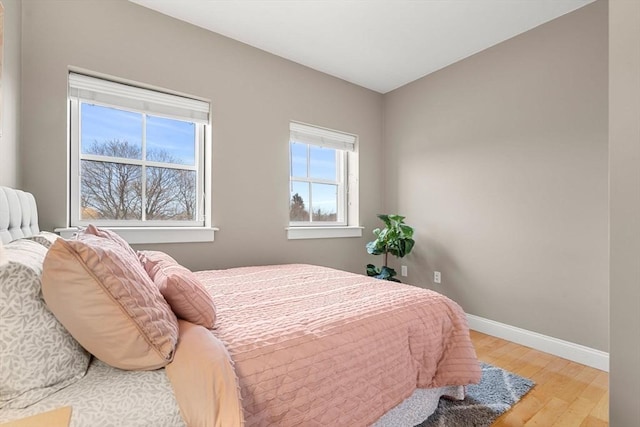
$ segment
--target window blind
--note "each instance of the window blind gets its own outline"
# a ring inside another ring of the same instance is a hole
[[[290,122],[290,141],[314,145],[322,147],[354,152],[357,136],[318,127],[294,122]]]
[[[69,76],[69,96],[87,102],[94,102],[127,109],[170,118],[204,124],[209,124],[209,116],[210,104],[204,101],[142,88],[71,72]]]

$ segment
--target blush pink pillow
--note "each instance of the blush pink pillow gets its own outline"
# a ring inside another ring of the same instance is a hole
[[[175,315],[147,274],[136,256],[132,256],[118,244],[108,239],[88,234],[80,234],[77,240],[57,239],[48,251],[43,264],[42,285],[43,296],[49,308],[77,341],[92,354],[109,365],[122,369],[136,369],[149,370],[163,367],[172,360],[178,337],[178,327]]]
[[[125,240],[115,232],[108,229],[100,228],[97,227],[92,224],[90,224],[82,231],[77,235],[81,239],[85,235],[91,235],[106,239],[111,241],[119,246],[130,255],[136,258],[136,253],[131,247],[126,240]]]
[[[169,304],[177,317],[210,329],[214,327],[216,316],[215,306],[211,296],[193,273],[178,263],[166,253],[158,251],[139,251],[138,256],[148,274]]]

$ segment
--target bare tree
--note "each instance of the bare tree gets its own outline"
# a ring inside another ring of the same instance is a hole
[[[147,219],[170,219],[176,215],[176,210],[175,201],[177,194],[176,178],[178,170],[159,167],[148,167],[146,170],[146,193],[145,214]],[[168,163],[178,163],[175,159],[166,152],[159,150],[148,150],[146,159],[154,161]]]
[[[185,217],[180,219],[191,220],[197,219],[195,217],[197,205],[196,184],[196,179],[195,172],[186,170],[178,170],[177,183],[177,199],[180,204]]]
[[[122,163],[82,160],[81,167],[81,199],[83,211],[90,210],[100,219],[141,219],[141,175],[142,171],[140,166]],[[116,139],[102,143],[94,142],[87,150],[88,154],[93,154],[114,157],[139,159],[141,154],[140,148],[134,146],[126,141],[121,141]]]
[[[319,221],[328,222],[333,222],[337,221],[337,214],[334,212],[323,212],[321,208],[317,208],[319,209],[313,211],[313,220],[316,221],[321,222]]]
[[[191,171],[157,166],[145,168],[145,191],[143,200],[142,166],[113,162],[82,160],[81,171],[81,193],[82,213],[84,219],[141,219],[144,204],[145,217],[149,220],[165,220],[170,219],[187,220],[194,219],[194,214],[197,204],[195,182],[195,172]],[[116,139],[102,142],[95,141],[87,150],[87,154],[92,154],[118,158],[141,159],[141,150],[128,142]],[[162,150],[147,150],[147,160],[163,163],[180,164],[179,160]]]

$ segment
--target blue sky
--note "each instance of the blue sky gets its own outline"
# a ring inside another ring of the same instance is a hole
[[[86,148],[96,141],[125,140],[139,147],[142,147],[143,117],[141,113],[133,112],[85,103],[81,105],[81,145],[83,154],[87,152]],[[184,164],[195,165],[195,127],[192,123],[152,116],[147,116],[146,140],[147,150],[163,150]],[[336,180],[336,150],[293,143],[291,149],[292,172],[294,176]],[[293,182],[291,195],[298,193],[304,198],[306,208],[316,210],[320,208],[324,213],[337,213],[337,187],[333,185]],[[307,172],[307,146],[310,151],[309,169]],[[313,197],[310,203],[310,191]]]
[[[336,150],[318,147],[311,145],[296,143],[291,143],[291,167],[293,176],[317,178],[336,181]],[[307,210],[310,208],[309,204],[309,193],[312,193],[311,209],[316,211],[319,207],[323,212],[330,213],[337,213],[337,186],[333,185],[319,184],[311,184],[304,182],[292,182],[291,195],[298,193],[303,199]],[[309,162],[309,169],[307,172],[307,146],[310,151]]]
[[[141,148],[142,140],[142,114],[90,104],[82,103],[81,112],[82,123],[81,132],[81,138],[82,152],[95,141],[101,142],[115,139],[124,140]],[[188,122],[152,116],[147,116],[146,142],[148,150],[152,149],[163,150],[184,164],[194,165],[195,159],[195,125]]]

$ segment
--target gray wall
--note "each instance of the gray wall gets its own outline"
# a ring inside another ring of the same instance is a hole
[[[166,251],[192,269],[219,268],[241,265],[289,262],[311,262],[361,272],[368,260],[364,246],[368,237],[360,238],[287,241],[285,231],[288,221],[288,126],[291,119],[358,134],[360,143],[360,216],[368,236],[382,206],[380,173],[382,127],[382,99],[381,95],[125,1],[48,1],[24,0],[23,5],[23,111],[31,119],[23,125],[21,160],[21,186],[34,193],[38,201],[42,228],[49,229],[66,225],[67,128],[66,92],[68,67],[73,66],[211,99],[213,107],[213,223],[221,229],[213,243],[160,245],[153,247]]]
[[[415,227],[417,244],[413,253],[403,261],[409,266],[409,282],[441,291],[460,303],[471,314],[606,351],[608,347],[608,277],[607,54],[607,2],[599,1],[448,67],[385,95],[385,155],[392,160],[385,162],[386,208],[407,215],[407,223]],[[443,285],[432,283],[434,269],[442,272]]]
[[[640,363],[640,221],[640,5],[634,1],[610,2],[610,101],[606,100],[606,3],[600,1],[385,96],[386,154],[393,159],[387,171],[387,208],[403,212],[417,229],[418,247],[408,260],[411,281],[454,295],[470,313],[607,350],[607,187],[606,107],[610,107],[611,276],[611,426],[639,425]],[[376,225],[372,215],[380,209],[376,168],[380,161],[380,96],[236,43],[122,2],[34,2],[24,2],[24,110],[33,119],[23,125],[22,186],[37,194],[45,228],[64,224],[66,159],[65,89],[67,65],[74,65],[212,98],[214,106],[215,194],[214,218],[222,230],[213,244],[163,246],[192,266],[203,268],[245,263],[313,260],[359,270],[364,239],[287,242],[284,238],[286,207],[272,202],[286,197],[286,165],[272,153],[286,135],[286,122],[293,118],[360,133],[363,145],[361,165],[362,217],[366,226]],[[15,158],[19,142],[20,28],[20,1],[5,0],[5,43],[3,137],[0,141],[0,185],[19,185]],[[224,160],[242,155],[240,128],[254,144],[246,174],[239,178],[234,162]],[[260,224],[253,224],[241,195],[271,204]],[[437,287],[430,282],[434,268],[444,272],[444,285]],[[239,125],[249,119],[253,126]]]
[[[0,139],[0,185],[14,187],[18,186],[18,155],[20,136],[20,99],[21,65],[21,0],[1,0],[4,7],[4,44],[2,78],[1,88],[2,96],[0,116],[2,117],[2,135]]]
[[[610,49],[609,145],[610,165],[610,255],[611,271],[610,275],[611,297],[610,422],[612,426],[640,426],[640,407],[637,400],[640,395],[640,285],[640,2],[613,0],[610,4],[610,15],[609,19],[610,35],[609,43]]]
[[[416,229],[417,248],[405,261],[410,266],[408,282],[437,289],[457,300],[469,313],[603,350],[608,350],[607,129],[607,2],[599,1],[383,96],[124,1],[69,1],[23,0],[22,109],[32,120],[22,126],[20,186],[36,194],[44,230],[65,225],[67,149],[66,76],[70,65],[208,98],[213,101],[213,223],[221,228],[214,243],[148,246],[167,251],[192,269],[286,262],[311,262],[359,272],[372,259],[363,250],[381,210],[402,212]],[[360,195],[362,223],[367,227],[363,238],[287,241],[284,229],[287,223],[287,149],[288,121],[294,119],[360,134]],[[431,282],[433,270],[443,271],[443,286]]]

